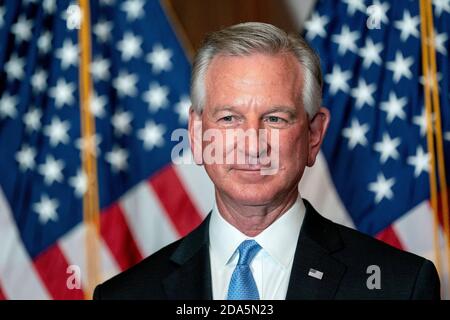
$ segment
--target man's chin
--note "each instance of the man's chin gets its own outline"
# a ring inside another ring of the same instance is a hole
[[[262,169],[254,170],[234,169],[230,172],[233,176],[233,180],[237,183],[244,184],[244,185],[253,184],[258,184],[267,183],[269,179],[270,181],[271,176],[263,173],[266,172]]]
[[[239,203],[240,205],[251,206],[264,206],[272,203],[275,196],[274,194],[261,194],[261,187],[251,186],[245,186],[245,188],[238,190],[232,192],[228,194],[228,198],[231,198],[235,202]]]

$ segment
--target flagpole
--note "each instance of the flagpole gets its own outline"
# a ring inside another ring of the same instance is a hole
[[[440,191],[442,212],[444,228],[444,237],[447,259],[447,273],[450,277],[450,230],[448,194],[448,190],[446,178],[446,172],[444,154],[441,116],[439,93],[439,85],[437,81],[437,72],[436,57],[434,28],[432,10],[432,4],[430,0],[427,0],[427,5],[428,31],[429,35],[428,42],[428,47],[430,54],[431,78],[432,82],[431,86],[432,90],[432,99],[434,108],[433,111],[436,117],[436,142],[437,152],[438,168]]]
[[[430,182],[431,199],[434,221],[434,243],[436,259],[436,264],[439,271],[442,271],[441,266],[439,234],[439,222],[438,185],[436,175],[438,173],[441,191],[441,204],[444,228],[444,243],[447,260],[447,274],[450,275],[450,246],[449,213],[447,193],[447,188],[443,147],[441,120],[439,97],[439,88],[436,75],[437,70],[436,63],[436,55],[434,41],[434,30],[431,1],[427,0],[421,0],[420,3],[422,56],[422,60],[424,79],[424,86],[425,104],[427,124],[427,139],[428,149],[430,153],[430,172],[429,176]],[[432,118],[433,113],[436,117],[436,141],[434,141],[434,136]],[[438,171],[436,173],[436,157],[438,165]],[[437,154],[436,156],[435,144],[436,142]]]
[[[82,155],[82,166],[87,178],[87,189],[83,197],[83,217],[85,229],[85,249],[87,280],[87,287],[85,291],[85,299],[91,299],[94,288],[100,281],[99,239],[100,233],[98,189],[96,153],[95,132],[95,122],[90,107],[92,84],[89,70],[91,61],[90,14],[90,7],[89,0],[79,0],[79,5],[81,12],[81,23],[79,33],[80,55],[79,74],[81,125],[81,137],[83,142]]]

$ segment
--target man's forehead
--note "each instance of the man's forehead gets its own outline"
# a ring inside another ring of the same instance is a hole
[[[300,65],[294,54],[288,52],[268,53],[258,52],[254,52],[246,55],[239,55],[217,54],[211,61],[208,69],[211,69],[219,67],[229,67],[233,65],[238,65],[247,64],[251,65],[278,64],[282,64],[288,66],[296,65]]]
[[[206,75],[206,92],[207,100],[214,95],[214,100],[220,97],[221,103],[229,103],[234,99],[245,100],[253,99],[262,100],[277,100],[272,103],[283,105],[292,103],[295,98],[296,102],[301,94],[303,79],[298,62],[293,55],[279,54],[266,54],[256,53],[246,56],[217,56],[211,63]]]
[[[220,55],[215,57],[210,64],[207,70],[205,79],[207,87],[216,85],[222,86],[228,83],[233,83],[233,85],[265,85],[267,84],[291,86],[301,86],[303,78],[300,65],[292,54],[269,54],[255,53],[244,56],[228,56]]]

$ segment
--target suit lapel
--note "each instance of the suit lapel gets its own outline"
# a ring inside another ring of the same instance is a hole
[[[179,266],[176,270],[163,280],[163,286],[168,298],[172,300],[187,299],[201,299],[212,300],[211,270],[210,270],[208,237],[209,221],[209,215],[198,228],[181,241],[178,247],[171,257],[171,261]]]
[[[346,269],[345,265],[333,258],[332,254],[343,248],[343,243],[335,225],[318,214],[308,201],[304,200],[306,208],[306,212],[297,245],[286,298],[287,300],[300,299],[333,299]],[[186,299],[212,299],[212,285],[209,252],[209,224],[210,214],[199,227],[180,242],[180,244],[171,257],[171,261],[179,267],[163,280],[163,286],[168,298],[173,300]],[[321,280],[308,274],[312,269],[323,273]]]
[[[346,268],[343,264],[332,257],[332,253],[339,250],[344,246],[339,234],[334,224],[319,215],[311,205],[304,199],[306,210],[305,218],[302,227],[297,245],[286,299],[333,299],[339,286],[340,281],[345,272]],[[314,275],[314,270],[320,271],[315,276]]]

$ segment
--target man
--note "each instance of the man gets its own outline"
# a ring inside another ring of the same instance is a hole
[[[93,297],[97,299],[440,299],[439,278],[431,262],[415,255],[400,251],[358,232],[332,222],[319,215],[309,203],[299,195],[298,184],[306,166],[312,166],[319,151],[330,117],[328,110],[321,106],[322,79],[319,60],[311,48],[299,36],[289,35],[272,25],[260,23],[244,23],[221,30],[208,36],[194,61],[191,87],[192,106],[189,125],[191,144],[196,161],[203,164],[215,187],[216,205],[202,224],[186,237],[162,249],[130,269],[97,287]],[[197,134],[213,130],[226,134],[234,130],[258,132],[263,128],[269,137],[255,146],[235,139],[215,151],[224,151],[223,157],[230,154],[244,156],[245,161],[210,161],[196,148],[205,149],[208,144]],[[278,162],[274,172],[264,172],[268,167],[263,155]]]

